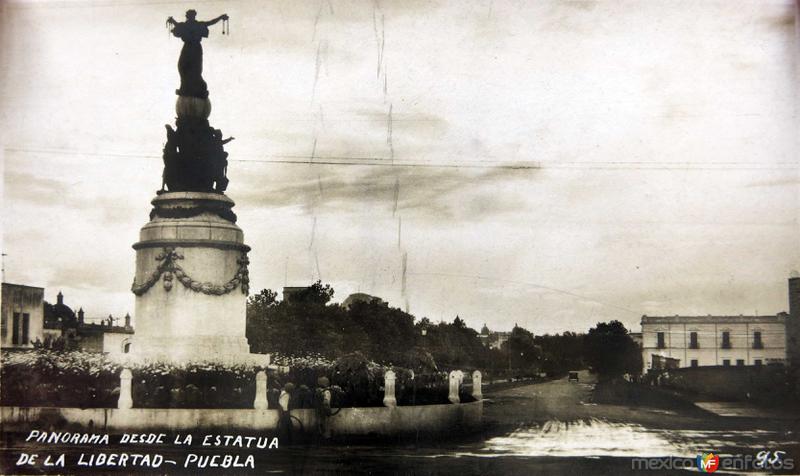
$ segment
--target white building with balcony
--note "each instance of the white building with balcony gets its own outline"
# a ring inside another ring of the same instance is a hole
[[[786,358],[786,321],[789,315],[785,313],[767,316],[642,316],[642,349],[645,372],[662,362],[672,358],[678,361],[678,367],[717,366],[756,366],[784,362]]]

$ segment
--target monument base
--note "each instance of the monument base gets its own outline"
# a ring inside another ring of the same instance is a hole
[[[184,363],[204,361],[265,366],[269,364],[269,355],[251,354],[245,334],[246,322],[246,301],[249,290],[247,247],[243,242],[243,233],[235,223],[236,216],[232,211],[233,201],[223,194],[195,192],[164,192],[154,198],[150,221],[141,229],[140,241],[134,244],[138,261],[132,290],[136,296],[135,331],[130,351],[130,360],[141,361]]]
[[[246,338],[242,337],[208,336],[195,336],[193,337],[149,337],[138,342],[134,336],[131,352],[127,361],[138,362],[167,362],[180,365],[184,364],[205,362],[232,365],[251,365],[261,367],[267,367],[270,363],[270,354],[253,354],[249,352],[249,348]]]

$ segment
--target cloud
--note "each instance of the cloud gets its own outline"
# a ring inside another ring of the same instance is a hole
[[[32,204],[50,207],[56,204],[69,204],[69,206],[81,206],[88,205],[88,201],[82,199],[80,195],[72,193],[72,187],[68,181],[41,177],[31,173],[11,169],[7,169],[4,176],[6,200],[13,203],[22,202],[27,202]]]
[[[94,262],[70,263],[61,263],[53,268],[49,281],[62,286],[67,285],[73,289],[79,289],[106,292],[116,292],[128,289],[132,276],[111,272],[107,256],[102,256],[96,259],[90,259]]]
[[[746,185],[746,187],[775,187],[796,186],[800,185],[800,177],[796,176],[787,176],[787,177],[770,180],[756,181]]]
[[[83,222],[93,221],[106,226],[128,223],[137,213],[141,213],[142,204],[131,200],[133,190],[141,185],[140,178],[127,170],[143,170],[137,163],[125,164],[124,168],[118,163],[109,164],[102,158],[85,158],[78,155],[39,157],[35,154],[22,153],[14,156],[6,155],[6,166],[4,174],[4,198],[7,205],[13,204],[14,208],[25,207],[42,211],[39,216],[55,216],[64,217],[66,211],[79,212]],[[118,175],[113,179],[102,176],[110,170]],[[95,184],[98,180],[107,185],[105,189],[98,189]]]
[[[787,10],[784,14],[764,17],[759,19],[759,22],[765,25],[769,28],[783,31],[785,29],[794,27],[795,21],[795,14],[790,5],[787,5]]]
[[[459,218],[479,219],[505,212],[525,209],[524,200],[505,195],[501,200],[496,194],[497,187],[519,180],[528,180],[537,171],[529,169],[493,168],[484,169],[421,167],[359,166],[339,167],[322,165],[296,172],[294,179],[277,181],[259,186],[255,183],[264,177],[247,176],[237,193],[238,200],[249,205],[275,207],[302,207],[307,213],[319,207],[347,211],[361,210],[366,205],[376,205],[387,210],[399,210],[433,218]]]

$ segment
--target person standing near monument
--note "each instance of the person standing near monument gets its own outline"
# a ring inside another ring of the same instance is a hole
[[[279,422],[278,421],[279,435],[281,441],[291,445],[292,441],[292,426],[290,410],[291,399],[294,388],[294,384],[290,382],[285,385],[280,393],[278,400]]]
[[[329,422],[329,418],[332,414],[331,405],[332,396],[331,392],[329,379],[326,377],[320,377],[317,382],[318,386],[315,393],[315,406],[317,413],[318,431],[318,435],[327,440],[331,438],[331,431]]]

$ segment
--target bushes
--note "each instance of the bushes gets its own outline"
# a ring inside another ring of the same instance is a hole
[[[282,362],[289,360],[293,364],[288,373],[279,374],[270,379],[270,386],[275,385],[279,387],[291,381],[297,388],[292,402],[293,408],[310,408],[308,393],[314,389],[318,378],[324,376],[329,378],[333,388],[338,388],[340,392],[334,392],[334,407],[376,407],[383,406],[384,389],[384,374],[391,368],[396,374],[396,397],[399,405],[443,404],[448,402],[448,385],[446,373],[422,373],[416,372],[412,380],[412,370],[401,367],[391,367],[380,365],[368,359],[359,351],[346,355],[329,364],[322,357],[302,358],[289,358],[280,356],[275,360]]]
[[[17,406],[51,406],[89,408],[116,408],[119,396],[120,374],[122,365],[109,360],[102,354],[82,352],[57,352],[41,349],[32,351],[3,353],[3,364],[0,370],[0,404]],[[132,386],[132,395],[135,407],[146,408],[252,408],[255,392],[255,368],[250,366],[226,366],[219,364],[193,364],[181,366],[164,363],[154,363],[130,367],[133,375]]]
[[[398,405],[416,405],[439,404],[448,403],[449,385],[447,373],[419,374],[414,375],[413,381],[410,377],[410,373],[401,372],[397,372],[398,378],[396,385],[396,392]]]
[[[147,408],[252,408],[255,395],[255,375],[258,369],[250,366],[224,366],[220,364],[191,364],[181,367],[159,363],[133,368],[132,393],[134,407]]]
[[[293,408],[312,408],[313,404],[308,396],[316,386],[317,379],[324,376],[330,380],[332,387],[339,388],[340,392],[334,392],[334,407],[376,407],[383,406],[384,387],[384,374],[391,368],[396,374],[396,395],[399,405],[410,405],[415,401],[420,404],[447,403],[448,388],[446,374],[419,374],[415,375],[417,389],[416,400],[414,394],[414,382],[411,378],[411,370],[400,367],[391,367],[380,365],[368,359],[360,351],[343,356],[332,362],[318,356],[304,358],[277,356],[276,362],[291,362],[292,366],[287,373],[277,374],[270,378],[270,386],[282,387],[283,384],[291,382],[297,387],[292,402]]]
[[[102,354],[79,352],[58,352],[39,350],[3,353],[3,364],[0,370],[0,404],[8,406],[42,406],[112,408],[117,406],[122,365],[109,360]],[[178,365],[163,363],[150,363],[131,367],[133,404],[138,408],[252,408],[256,390],[255,375],[259,369],[252,366],[205,363]],[[285,372],[268,371],[268,400],[270,408],[276,408],[280,389],[289,381],[295,385],[291,404],[293,408],[314,408],[314,390],[320,377],[327,377],[331,383],[334,407],[360,407],[383,406],[384,374],[389,368],[369,360],[362,354],[357,352],[344,356],[333,362],[317,356],[300,357],[276,356],[275,361]],[[401,367],[392,367],[396,375],[396,394],[399,405],[447,404],[448,388],[447,374],[443,372],[417,372]],[[471,401],[466,394],[462,394],[462,401]]]
[[[383,375],[388,369],[368,360],[361,352],[356,352],[340,357],[329,367],[331,383],[342,388],[344,394],[341,405],[346,407],[355,406],[382,406],[383,394]]]
[[[104,359],[102,355],[82,352],[73,352],[65,353],[46,350],[19,352],[4,352],[2,358],[3,364],[0,370],[0,402],[4,405],[32,406],[97,407],[116,407],[119,394],[119,373],[122,367]]]

